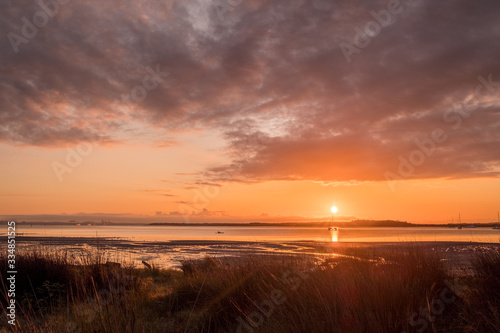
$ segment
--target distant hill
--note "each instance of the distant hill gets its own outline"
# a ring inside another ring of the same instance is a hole
[[[390,220],[354,220],[356,221],[349,222],[345,222],[344,221],[343,226],[348,227],[411,227],[416,225],[407,222]],[[339,222],[339,226],[341,226],[340,224]]]
[[[261,222],[239,223],[152,223],[149,225],[191,226],[256,226],[254,227],[263,226],[284,226],[291,227],[289,226],[306,227],[328,227],[332,225],[340,227],[410,227],[419,226],[407,222],[388,220],[355,220],[348,222],[298,222]]]

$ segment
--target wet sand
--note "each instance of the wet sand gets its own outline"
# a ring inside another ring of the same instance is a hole
[[[183,240],[160,242],[153,242],[135,241],[117,238],[77,237],[45,237],[17,236],[18,250],[28,250],[39,249],[45,251],[67,251],[76,255],[82,251],[103,251],[110,259],[121,260],[125,259],[139,265],[144,260],[155,263],[164,268],[174,268],[179,266],[181,261],[185,259],[198,259],[206,256],[223,257],[237,257],[247,255],[306,255],[321,258],[336,256],[354,255],[356,248],[369,249],[371,253],[382,256],[384,252],[407,248],[413,248],[428,252],[437,253],[451,269],[456,270],[467,271],[470,266],[470,260],[474,254],[500,248],[500,244],[496,243],[462,242],[376,242],[372,243],[362,242],[328,242],[306,241],[276,242]]]

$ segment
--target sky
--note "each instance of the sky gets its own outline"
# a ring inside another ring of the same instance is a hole
[[[431,1],[227,0],[147,1],[21,0],[0,2],[0,215],[103,213],[156,216],[165,220],[270,219],[282,217],[329,218],[331,206],[338,206],[338,218],[396,219],[412,222],[450,222],[461,214],[463,221],[495,221],[500,207],[500,3],[496,1]]]

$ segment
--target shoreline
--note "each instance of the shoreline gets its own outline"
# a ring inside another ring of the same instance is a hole
[[[56,250],[79,251],[98,250],[108,254],[117,252],[124,256],[129,256],[134,262],[139,263],[143,260],[157,262],[166,267],[178,267],[180,261],[187,259],[200,259],[207,256],[220,257],[241,257],[247,255],[289,255],[298,256],[303,255],[320,257],[331,256],[343,256],[359,249],[368,249],[375,255],[382,257],[388,251],[395,251],[407,249],[418,249],[427,252],[435,253],[452,268],[469,268],[471,259],[474,254],[500,248],[500,243],[445,241],[436,241],[380,242],[346,242],[298,241],[236,241],[214,240],[199,240],[149,241],[138,241],[109,237],[50,237],[18,236],[18,243],[21,247],[29,251],[50,247]]]
[[[442,223],[415,223],[403,221],[389,220],[364,220],[338,221],[332,222],[328,220],[322,221],[286,222],[261,222],[257,221],[251,222],[142,222],[112,222],[104,223],[91,220],[83,221],[60,222],[52,221],[26,221],[16,222],[20,225],[49,226],[75,226],[82,227],[93,226],[91,227],[136,226],[142,227],[146,226],[153,227],[157,226],[186,227],[302,227],[321,228],[333,226],[344,228],[444,228],[448,228],[452,229],[460,226],[464,228],[491,228],[500,226],[500,222],[493,221],[485,222]]]
[[[232,244],[230,245],[253,244],[317,244],[328,245],[332,247],[344,247],[348,246],[363,247],[377,247],[413,245],[426,247],[433,246],[443,246],[476,245],[495,245],[500,247],[500,243],[496,242],[437,241],[382,241],[378,242],[370,241],[359,241],[355,242],[347,241],[325,242],[324,241],[304,240],[284,241],[280,240],[270,241],[254,241],[250,240],[246,241],[234,240],[187,240],[183,239],[163,241],[147,241],[133,240],[117,237],[92,237],[70,236],[28,236],[18,235],[19,241],[53,243],[59,243],[56,245],[62,245],[80,243],[107,245],[120,242],[125,246],[134,246],[147,245],[166,246],[193,245],[191,246],[203,245]]]

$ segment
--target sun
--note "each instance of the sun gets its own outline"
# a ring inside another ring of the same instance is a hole
[[[332,206],[331,209],[331,211],[333,214],[338,212],[338,208],[336,206]]]

